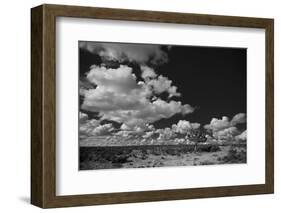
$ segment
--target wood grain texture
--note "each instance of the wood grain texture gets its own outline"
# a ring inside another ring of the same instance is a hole
[[[31,203],[42,208],[107,204],[141,202],[185,199],[258,194],[273,193],[274,189],[274,146],[273,142],[274,126],[273,111],[274,107],[273,86],[274,77],[273,72],[274,40],[273,31],[274,25],[272,19],[225,16],[176,13],[147,11],[116,9],[84,7],[57,5],[42,5],[31,10],[31,83],[31,115],[31,199]],[[132,21],[138,21],[201,25],[262,28],[266,29],[266,136],[265,140],[266,144],[266,183],[257,185],[198,188],[192,189],[178,189],[151,191],[98,194],[82,195],[56,196],[56,53],[56,16],[83,18],[89,18]]]
[[[42,70],[43,56],[42,52],[43,48],[43,41],[42,43],[43,35],[42,23],[43,17],[43,7],[41,6],[33,9],[31,16],[31,202],[35,205],[42,206],[43,202],[43,189],[42,185],[43,179],[43,175],[42,160],[43,153],[42,126]]]
[[[266,160],[265,168],[266,172],[266,183],[268,187],[268,191],[274,193],[274,21],[272,20],[266,27],[266,59],[265,57],[266,65],[266,114],[265,118],[266,128],[266,139],[265,137],[266,144],[266,148],[265,152]]]

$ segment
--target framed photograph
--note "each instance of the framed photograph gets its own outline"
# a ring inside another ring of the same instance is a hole
[[[42,5],[31,9],[31,93],[32,98],[31,163],[31,204],[44,208],[139,202],[274,193],[274,84],[274,23],[273,19],[225,16],[162,12],[55,5]]]

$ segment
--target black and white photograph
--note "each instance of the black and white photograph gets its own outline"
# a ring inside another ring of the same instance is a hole
[[[148,44],[105,42],[85,41],[78,41],[79,65],[78,69],[79,80],[78,85],[79,97],[79,123],[77,131],[79,132],[79,170],[164,167],[179,166],[189,166],[243,164],[247,163],[247,65],[247,48],[193,46],[161,44]]]

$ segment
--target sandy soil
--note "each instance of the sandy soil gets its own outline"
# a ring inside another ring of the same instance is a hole
[[[145,146],[112,147],[80,147],[80,170],[99,169],[126,168],[139,168],[156,167],[179,166],[189,166],[206,165],[238,163],[246,163],[246,144],[242,145],[227,145],[223,146],[203,145],[198,146],[197,151],[193,151],[195,150],[193,145]]]

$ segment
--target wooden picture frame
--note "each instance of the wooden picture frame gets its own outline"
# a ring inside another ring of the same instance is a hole
[[[45,4],[31,9],[31,113],[31,193],[31,203],[42,208],[47,208],[77,206],[108,204],[141,202],[215,197],[260,194],[274,193],[274,84],[274,76],[273,72],[274,56],[274,19],[239,17],[211,15],[206,15],[148,11],[70,6]],[[92,18],[101,19],[153,22],[219,26],[243,27],[252,28],[260,28],[265,29],[266,39],[266,74],[266,145],[265,154],[266,158],[265,179],[265,184],[233,186],[226,186],[202,188],[182,189],[113,193],[93,194],[61,196],[56,196],[56,78],[56,35],[56,17]]]

